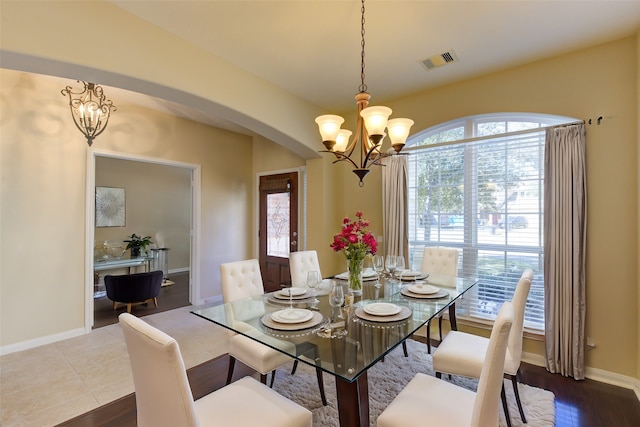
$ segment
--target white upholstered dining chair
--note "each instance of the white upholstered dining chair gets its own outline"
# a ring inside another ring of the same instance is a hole
[[[235,382],[194,401],[178,343],[170,336],[131,314],[123,313],[119,317],[130,359],[134,384],[138,427],[171,426],[176,427],[219,426],[248,426],[255,425],[277,427],[312,427],[312,413],[250,377],[245,377]]]
[[[317,251],[313,250],[303,251],[291,252],[289,256],[289,262],[291,278],[291,285],[295,287],[306,287],[307,277],[307,273],[311,271],[317,271],[319,280],[322,280],[322,276],[317,255]]]
[[[230,359],[227,380],[227,384],[231,383],[236,359],[240,361],[251,368],[260,373],[261,382],[266,383],[267,375],[271,372],[271,379],[270,386],[273,386],[276,368],[291,360],[291,356],[274,349],[243,335],[234,333],[229,338],[229,355]],[[233,301],[264,294],[264,288],[258,260],[251,259],[236,262],[224,263],[220,265],[222,293],[224,302],[233,305]],[[316,372],[321,398],[323,405],[327,405],[323,383],[322,370],[316,366]],[[260,314],[255,312],[249,313],[239,313],[234,309],[235,322],[243,322],[243,316],[254,318]],[[288,345],[288,343],[273,339],[274,346]],[[294,344],[289,344],[293,347],[288,352],[295,352]],[[256,307],[263,309],[262,303],[257,303]],[[294,373],[298,361],[294,360]]]
[[[476,392],[471,391],[430,375],[418,373],[379,416],[377,420],[377,427],[442,427],[498,427],[499,407],[499,397],[503,378],[502,374],[509,332],[514,318],[513,305],[506,301],[501,308],[493,327],[484,363]]]
[[[436,376],[440,377],[441,373],[445,373],[475,378],[479,378],[484,363],[488,353],[489,339],[475,335],[458,331],[451,331],[445,338],[435,351],[433,355],[433,366]],[[514,310],[514,320],[509,337],[504,366],[504,377],[511,380],[522,422],[526,424],[526,419],[518,390],[517,382],[521,362],[524,318],[526,303],[530,289],[533,276],[532,270],[526,269],[519,280],[512,298]],[[511,425],[506,402],[503,398],[503,403],[507,424]]]
[[[421,272],[435,275],[429,280],[435,284],[447,287],[455,287],[456,281],[459,254],[458,249],[454,248],[438,247],[425,247],[424,250],[421,268]],[[426,325],[426,334],[427,348],[429,355],[431,352],[431,319]],[[439,314],[438,319],[439,340],[441,341],[443,337],[442,326],[443,316]],[[436,284],[433,280],[442,282]],[[455,302],[452,308],[455,309]]]

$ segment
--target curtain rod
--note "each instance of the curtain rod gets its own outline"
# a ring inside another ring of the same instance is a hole
[[[596,124],[599,125],[600,125],[602,120],[603,120],[603,116],[599,116],[596,120]],[[593,124],[592,123],[592,119],[589,119],[588,122],[589,125]]]
[[[466,138],[458,140],[426,145],[412,146],[403,148],[403,151],[409,152],[426,148],[468,143],[478,141],[495,138],[509,137],[538,132],[559,127],[581,124],[585,124],[585,120],[576,121],[558,124],[523,130],[505,133]],[[598,125],[601,120],[602,117],[598,118]],[[592,122],[590,118],[589,123]]]

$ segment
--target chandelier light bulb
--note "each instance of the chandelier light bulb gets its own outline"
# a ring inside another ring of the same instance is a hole
[[[389,120],[387,124],[387,128],[390,140],[393,147],[398,153],[405,144],[407,138],[409,134],[411,126],[415,123],[413,120],[406,118],[398,118]]]
[[[340,126],[344,123],[344,119],[340,116],[334,115],[321,115],[323,116],[318,116],[315,120],[319,128],[320,133],[323,141],[328,150],[332,150],[333,145],[335,144],[338,133],[340,130]],[[326,145],[330,143],[330,146]]]
[[[372,106],[363,109],[360,114],[364,120],[367,131],[369,135],[383,135],[387,124],[388,118],[392,112],[390,108],[383,106]]]
[[[345,151],[349,141],[352,134],[352,131],[344,129],[340,129],[337,136],[336,143],[333,149],[334,152],[338,152],[343,153]]]

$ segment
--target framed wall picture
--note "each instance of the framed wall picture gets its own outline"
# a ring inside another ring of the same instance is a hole
[[[96,207],[95,211],[96,223],[96,227],[121,227],[125,226],[125,188],[100,187],[96,187]]]

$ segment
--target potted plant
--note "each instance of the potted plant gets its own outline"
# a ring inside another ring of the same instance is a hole
[[[131,249],[131,257],[138,257],[141,255],[141,251],[146,251],[147,246],[151,244],[151,237],[149,236],[142,237],[137,235],[135,233],[130,236],[126,236],[129,238],[123,241],[127,243],[126,249]]]

